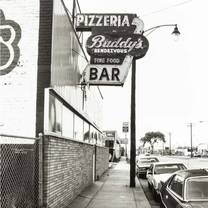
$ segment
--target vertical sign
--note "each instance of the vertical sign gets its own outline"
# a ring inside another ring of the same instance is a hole
[[[128,133],[129,131],[129,123],[127,122],[123,122],[122,130],[124,133]]]

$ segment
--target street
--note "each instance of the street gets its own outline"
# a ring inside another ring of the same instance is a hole
[[[162,162],[183,162],[185,166],[189,169],[202,168],[208,169],[208,159],[200,158],[193,158],[173,156],[161,156],[157,158]],[[145,194],[151,206],[151,208],[158,208],[160,207],[160,203],[155,201],[149,188],[148,189],[148,184],[146,179],[144,178],[139,178],[140,183]]]

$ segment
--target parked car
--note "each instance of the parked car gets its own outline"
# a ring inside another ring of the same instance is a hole
[[[186,166],[182,163],[159,162],[157,163],[155,163],[151,164],[146,176],[147,177],[148,185],[148,186],[151,190],[154,198],[157,200],[159,199],[159,189],[160,189],[162,185],[161,182],[163,182],[163,183],[175,172],[179,170],[183,170],[186,169]]]
[[[161,200],[162,207],[171,208],[207,208],[208,206],[208,171],[204,169],[195,169],[191,170],[183,170],[179,171],[174,174],[165,182],[161,188],[160,192]]]
[[[146,176],[147,171],[152,163],[156,162],[160,162],[159,161],[157,157],[149,156],[142,156],[144,157],[139,157],[137,161],[137,170],[136,170],[138,177],[144,176],[142,177]]]
[[[197,152],[194,152],[193,155],[193,157],[201,157],[201,154]]]
[[[145,158],[146,156],[150,156],[150,153],[146,153],[144,154],[140,154],[136,155],[136,161],[137,163],[140,158]]]

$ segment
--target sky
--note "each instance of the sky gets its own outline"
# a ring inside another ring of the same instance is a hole
[[[144,21],[144,30],[162,24],[177,24],[181,34],[177,42],[171,34],[173,27],[165,27],[157,29],[146,37],[149,41],[149,49],[145,57],[136,61],[136,131],[137,147],[140,143],[139,140],[147,131],[160,131],[165,134],[168,146],[169,139],[168,134],[170,131],[171,135],[172,146],[190,146],[190,129],[189,124],[193,122],[193,146],[203,142],[208,142],[208,136],[206,133],[208,129],[208,71],[207,53],[208,43],[208,34],[207,21],[208,17],[206,0],[156,0],[132,0],[128,1],[108,0],[103,1],[89,0],[79,0],[82,13],[135,13]],[[120,137],[124,137],[124,133],[122,133],[122,122],[130,122],[130,111],[131,73],[129,73],[126,81],[123,87],[100,87],[104,97],[103,112],[103,125],[105,129],[117,130]],[[202,124],[198,121],[204,121]]]

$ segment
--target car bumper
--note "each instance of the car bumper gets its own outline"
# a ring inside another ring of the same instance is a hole
[[[140,168],[136,171],[140,174],[146,174],[147,173],[147,169],[149,168],[141,168],[143,169]]]

